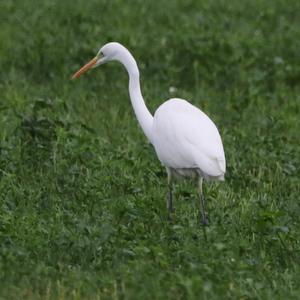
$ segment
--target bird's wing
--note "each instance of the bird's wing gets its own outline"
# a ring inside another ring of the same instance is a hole
[[[225,158],[222,142],[218,131],[215,125],[206,114],[186,101],[181,99],[170,99],[159,107],[154,116],[153,126],[154,146],[158,156],[162,163],[167,166],[175,169],[182,168],[198,168],[207,175],[214,176],[224,175],[226,167]]]

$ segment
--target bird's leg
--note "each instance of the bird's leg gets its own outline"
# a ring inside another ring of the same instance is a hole
[[[173,206],[173,182],[172,177],[171,170],[167,168],[168,180],[168,189],[167,206],[168,212],[169,218],[170,218],[173,211],[174,211]]]
[[[167,204],[168,212],[171,213],[174,211],[173,206],[173,187],[172,182],[168,184],[168,190],[169,188],[168,195]]]
[[[204,227],[208,225],[208,221],[206,217],[205,206],[205,200],[203,192],[202,183],[203,185],[203,179],[201,176],[199,179],[198,189],[199,187],[199,192],[200,208],[201,220],[202,224]]]

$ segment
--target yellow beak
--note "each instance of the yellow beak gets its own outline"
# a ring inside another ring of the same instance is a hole
[[[98,58],[96,57],[94,58],[86,64],[75,73],[73,74],[72,79],[78,78],[81,75],[87,71],[94,66],[97,62]]]

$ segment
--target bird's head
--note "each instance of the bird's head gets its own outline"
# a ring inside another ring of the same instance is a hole
[[[128,51],[126,48],[119,43],[115,42],[111,42],[106,44],[98,51],[98,52],[96,56],[75,73],[72,77],[72,79],[79,77],[81,75],[87,71],[92,68],[94,68],[109,61],[116,60],[121,61],[122,63],[122,59],[124,55],[124,53]]]

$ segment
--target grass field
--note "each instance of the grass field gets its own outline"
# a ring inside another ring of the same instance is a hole
[[[300,175],[300,2],[296,0],[213,1],[179,0],[170,1],[72,0],[61,1],[7,0],[0,3],[0,96],[0,299],[300,299]],[[151,112],[170,97],[183,97],[204,110],[217,124],[223,140],[227,161],[226,182],[205,185],[210,225],[207,230],[209,241],[205,242],[199,221],[197,195],[193,184],[186,182],[176,185],[175,215],[172,222],[167,222],[166,201],[167,192],[165,171],[137,124],[128,96],[128,77],[121,65],[113,63],[92,71],[76,81],[69,80],[72,73],[96,54],[99,48],[108,41],[120,41],[132,51],[140,67],[143,94]]]

